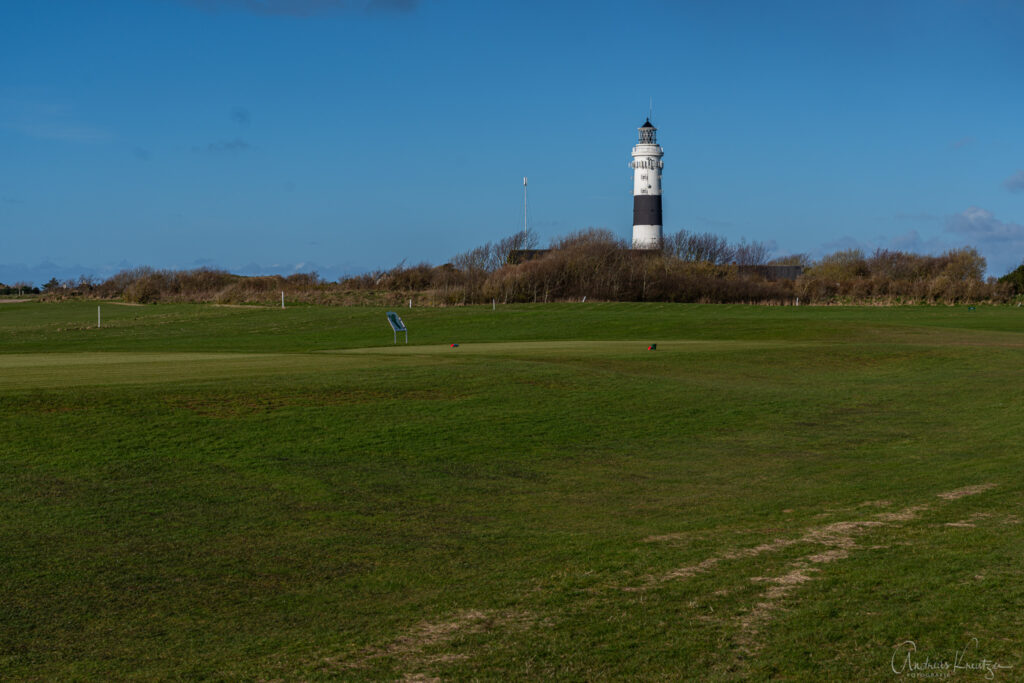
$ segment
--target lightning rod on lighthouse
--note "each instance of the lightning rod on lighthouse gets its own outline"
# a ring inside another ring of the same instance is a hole
[[[655,128],[648,118],[640,128],[638,144],[632,150],[633,161],[629,164],[633,171],[634,187],[633,194],[634,200],[632,245],[634,249],[661,249],[663,240],[662,231],[662,190],[661,186],[663,149],[657,144]]]

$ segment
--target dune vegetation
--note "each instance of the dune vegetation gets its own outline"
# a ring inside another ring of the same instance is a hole
[[[608,230],[590,229],[554,239],[549,249],[537,250],[538,238],[531,232],[522,232],[459,254],[443,265],[401,263],[395,267],[327,281],[315,273],[242,277],[219,269],[165,270],[144,267],[124,270],[102,281],[88,277],[62,282],[52,278],[42,289],[43,300],[95,299],[145,303],[179,303],[272,304],[282,295],[293,302],[327,305],[400,305],[411,301],[422,306],[579,301],[585,297],[591,301],[766,304],[773,305],[1016,303],[1024,299],[1023,266],[1000,278],[985,277],[986,261],[974,248],[964,246],[935,256],[880,249],[869,255],[858,249],[841,250],[815,260],[803,253],[769,259],[770,249],[760,242],[732,242],[711,233],[691,233],[684,230],[668,236],[662,251],[635,251]],[[25,291],[25,286],[0,287],[0,293]]]

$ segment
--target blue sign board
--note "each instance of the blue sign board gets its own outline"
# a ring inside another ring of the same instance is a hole
[[[404,323],[396,312],[387,312],[386,315],[389,323],[393,329],[394,337],[394,343],[397,344],[397,332],[405,332],[405,340],[408,344],[408,331]]]

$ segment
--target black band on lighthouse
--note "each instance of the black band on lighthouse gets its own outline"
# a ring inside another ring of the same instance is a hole
[[[633,225],[647,225],[658,226],[662,225],[662,197],[659,195],[634,195]]]

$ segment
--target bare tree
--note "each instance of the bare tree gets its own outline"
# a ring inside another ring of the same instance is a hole
[[[479,271],[487,271],[492,247],[491,243],[486,244],[456,255],[451,260],[452,265],[457,269],[464,272]]]
[[[670,244],[675,256],[684,262],[706,262],[718,265],[724,264],[733,260],[734,251],[725,238],[709,232],[699,233],[689,233],[683,230],[670,237]]]
[[[753,241],[749,243],[742,237],[740,242],[732,247],[732,258],[738,265],[763,265],[767,263],[770,252],[769,248],[764,242]]]
[[[666,255],[676,258],[682,258],[682,255],[685,251],[685,246],[689,233],[684,228],[670,235],[666,235],[663,239],[663,250]]]
[[[517,251],[537,249],[539,242],[538,234],[531,229],[526,229],[504,238],[491,247],[488,270],[492,272],[499,269],[510,262],[510,258],[513,252]]]

